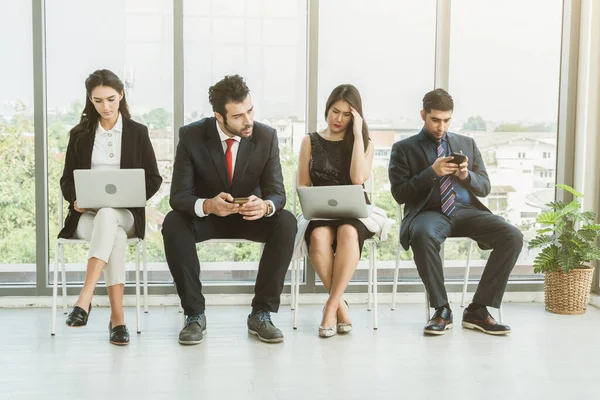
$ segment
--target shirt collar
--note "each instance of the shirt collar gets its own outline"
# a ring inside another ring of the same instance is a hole
[[[237,141],[238,142],[240,142],[241,138],[242,137],[236,136],[230,137],[224,133],[222,129],[220,127],[218,121],[215,120],[216,125],[220,140],[222,142],[226,141],[228,139],[233,139]]]
[[[117,120],[113,128],[109,130],[105,130],[98,121],[98,125],[96,130],[96,134],[99,135],[106,135],[110,132],[111,133],[117,134],[118,133],[122,133],[122,122],[121,113],[119,112]]]
[[[425,128],[423,128],[424,133],[426,138],[431,141],[437,143],[437,139],[433,138]],[[439,140],[443,142],[447,142],[448,132],[446,132],[446,134]]]

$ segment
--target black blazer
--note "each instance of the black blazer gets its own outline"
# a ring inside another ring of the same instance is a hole
[[[141,168],[145,169],[146,191],[146,199],[151,198],[158,190],[162,182],[162,178],[159,173],[155,155],[148,133],[147,127],[121,115],[123,124],[120,165],[121,169],[130,169]],[[72,237],[76,229],[81,213],[74,210],[73,205],[76,198],[73,171],[77,169],[91,169],[92,152],[95,138],[95,130],[90,133],[70,135],[63,174],[60,180],[61,189],[64,197],[69,203],[69,211],[65,220],[64,227],[59,234],[58,238],[68,238]],[[145,207],[140,208],[129,208],[134,217],[135,225],[135,235],[140,238],[145,238]]]
[[[435,173],[430,167],[435,161],[436,157],[430,142],[423,129],[418,134],[395,143],[392,148],[389,167],[389,177],[392,195],[399,204],[405,204],[403,218],[401,223],[400,240],[403,247],[408,250],[410,240],[409,233],[409,226],[411,221],[422,209],[432,194],[434,190],[439,190],[439,179]],[[483,160],[473,138],[448,132],[447,137],[450,148],[455,152],[463,152],[468,158],[468,166],[470,177],[470,182],[465,182],[465,187],[475,196],[484,197],[489,194],[491,187]],[[490,211],[477,198],[473,196],[473,205],[481,210]]]
[[[279,155],[278,138],[275,129],[255,121],[251,138],[241,138],[237,155],[232,184],[228,180],[225,156],[216,125],[216,119],[212,117],[203,119],[180,128],[179,134],[180,140],[178,144],[175,159],[171,189],[170,204],[173,209],[185,213],[191,217],[197,217],[194,207],[198,198],[212,198],[223,191],[235,197],[246,197],[254,195],[264,200],[272,200],[276,210],[281,210],[285,206],[286,198]]]

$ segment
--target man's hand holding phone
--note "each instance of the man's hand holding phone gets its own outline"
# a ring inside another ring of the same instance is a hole
[[[432,167],[437,176],[440,177],[447,175],[454,174],[458,171],[458,165],[452,162],[452,157],[438,157],[435,161]]]
[[[214,214],[221,217],[227,216],[233,214],[239,213],[240,208],[239,204],[234,203],[234,199],[229,193],[222,192],[213,198],[205,200],[203,206],[203,210],[205,214]]]
[[[468,168],[468,157],[461,152],[462,153],[453,153],[451,156],[452,158],[451,162],[457,164],[458,168],[455,174],[459,179],[464,180],[468,177],[469,173]]]
[[[261,199],[254,195],[252,195],[247,198],[245,198],[246,202],[240,206],[239,212],[245,220],[256,220],[261,218],[265,216],[267,211],[267,206],[265,201]]]

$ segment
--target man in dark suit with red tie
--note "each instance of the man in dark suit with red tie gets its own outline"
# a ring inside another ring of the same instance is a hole
[[[496,322],[485,307],[500,307],[508,279],[523,246],[523,236],[519,230],[499,216],[493,214],[477,198],[489,195],[491,186],[482,157],[473,139],[469,137],[448,132],[454,106],[452,97],[443,89],[437,89],[424,95],[421,116],[425,125],[418,134],[394,144],[392,149],[389,170],[392,195],[400,205],[405,203],[400,235],[401,244],[407,251],[410,244],[419,274],[429,295],[430,306],[437,310],[424,329],[424,334],[441,335],[452,326],[453,318],[445,288],[440,252],[441,246],[447,237],[468,237],[478,242],[481,248],[493,249],[486,265],[472,303],[464,310],[462,323],[463,327],[479,330],[489,334],[504,335],[510,333],[510,327]],[[458,154],[455,161],[452,153]]]
[[[225,78],[209,88],[209,99],[216,117],[206,118],[182,127],[179,133],[180,138],[175,158],[170,201],[173,210],[165,217],[162,230],[167,262],[174,279],[187,319],[178,339],[181,344],[199,344],[206,332],[205,302],[199,277],[200,269],[195,244],[206,240],[220,238],[239,238],[266,243],[259,264],[252,309],[247,321],[249,332],[265,342],[283,342],[283,333],[272,323],[270,313],[278,311],[285,275],[291,259],[297,227],[295,216],[283,209],[286,199],[279,156],[278,139],[275,129],[254,121],[254,109],[248,87],[241,76],[233,75]]]

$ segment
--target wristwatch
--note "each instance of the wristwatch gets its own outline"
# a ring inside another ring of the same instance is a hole
[[[267,201],[265,202],[267,206],[267,210],[265,214],[265,216],[271,215],[271,214],[273,211],[273,207],[271,203],[272,202]]]

